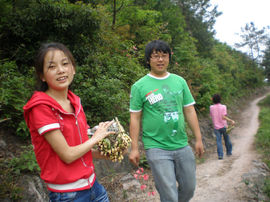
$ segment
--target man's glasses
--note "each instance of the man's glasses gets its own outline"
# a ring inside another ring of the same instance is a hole
[[[157,54],[153,54],[152,56],[151,54],[151,59],[156,60],[162,59],[163,60],[167,60],[169,58],[169,54],[163,54],[159,55]]]

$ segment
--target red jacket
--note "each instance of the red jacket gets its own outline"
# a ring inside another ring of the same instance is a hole
[[[68,113],[52,98],[43,92],[35,92],[32,97],[24,107],[24,117],[31,134],[31,138],[37,161],[41,169],[41,177],[47,184],[49,190],[59,192],[75,191],[87,189],[91,187],[95,180],[94,166],[91,151],[90,151],[80,158],[69,164],[62,161],[45,139],[43,135],[47,132],[58,129],[62,132],[69,146],[79,145],[88,140],[87,129],[89,128],[79,97],[69,91],[68,94],[68,98],[75,110],[75,113]]]

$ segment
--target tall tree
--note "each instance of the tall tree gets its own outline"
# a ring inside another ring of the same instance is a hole
[[[113,0],[112,4],[113,2],[113,15],[112,26],[113,30],[116,22],[116,18],[117,12],[119,12],[123,6],[124,5],[123,1],[122,1],[120,6],[118,8],[117,5],[117,1],[115,0]]]
[[[0,45],[1,43],[0,59],[5,58],[16,61],[21,70],[25,70],[24,65],[32,65],[33,61],[32,60],[34,54],[40,43],[47,41],[59,41],[66,44],[72,50],[76,50],[74,55],[77,59],[77,63],[79,64],[83,62],[82,60],[87,56],[92,49],[92,44],[98,40],[97,32],[99,31],[100,25],[100,17],[97,10],[86,4],[73,4],[69,3],[65,0],[54,1],[52,0],[27,0],[21,1],[12,8],[9,3],[5,8],[5,16],[2,12],[0,15]],[[10,12],[13,8],[14,12]]]
[[[217,11],[217,6],[213,7],[209,0],[174,0],[173,2],[180,7],[183,15],[184,15],[186,24],[186,31],[190,33],[193,38],[197,39],[196,45],[199,52],[201,56],[205,57],[209,57],[209,51],[211,51],[214,45],[214,40],[213,40],[215,32],[213,27],[216,21],[216,18],[222,13]]]
[[[261,64],[264,68],[264,72],[266,77],[270,82],[270,39],[268,39],[268,42],[267,42],[265,51],[262,52],[264,52],[263,61],[262,59],[262,64]]]
[[[262,57],[262,49],[264,46],[268,37],[267,36],[266,29],[264,26],[262,29],[258,29],[253,22],[249,22],[251,23],[246,23],[245,27],[243,27],[242,26],[241,31],[243,33],[239,34],[242,39],[242,42],[238,43],[234,43],[237,48],[241,48],[248,47],[249,55],[253,60],[258,62],[259,64]]]

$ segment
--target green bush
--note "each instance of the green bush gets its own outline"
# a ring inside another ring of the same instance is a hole
[[[23,106],[25,105],[25,101],[30,97],[33,90],[33,80],[32,71],[30,70],[28,75],[22,75],[18,70],[18,68],[15,62],[6,62],[0,61],[0,108],[1,112],[0,115],[0,119],[10,118],[10,120],[6,121],[3,127],[5,127],[14,132],[17,131],[19,136],[25,137],[29,136],[29,134],[25,124],[23,124]]]
[[[259,102],[259,106],[264,107],[270,108],[270,96],[268,96]]]
[[[259,102],[260,109],[259,118],[260,122],[260,126],[258,131],[256,135],[256,147],[261,154],[263,155],[263,159],[269,168],[270,166],[270,155],[269,157],[270,149],[270,124],[269,126],[270,120],[270,96],[267,96],[267,97]],[[270,196],[270,178],[269,175],[265,181],[264,191],[269,198]]]
[[[259,117],[260,123],[260,127],[256,135],[256,145],[258,149],[264,156],[265,161],[267,164],[269,168],[270,166],[270,159],[269,155],[270,151],[270,125],[269,127],[270,119],[270,107],[262,107],[260,111]],[[260,105],[265,105],[268,100],[269,103],[269,98],[267,98],[267,99],[261,102]]]
[[[18,175],[22,173],[29,173],[27,172],[39,174],[40,170],[40,168],[37,163],[36,160],[36,158],[33,150],[33,146],[31,145],[28,146],[22,146],[21,148],[22,152],[19,157],[12,158],[12,159],[8,161],[8,167],[12,170],[14,174]]]
[[[92,44],[99,39],[96,33],[99,29],[101,12],[99,14],[97,9],[93,9],[90,5],[80,3],[72,4],[65,0],[53,1],[55,0],[30,0],[28,1],[16,1],[8,6],[5,7],[5,15],[1,17],[0,36],[0,41],[1,45],[0,58],[7,58],[15,60],[19,66],[18,68],[23,72],[25,66],[30,66],[33,64],[33,60],[36,50],[39,48],[40,44],[49,41],[56,41],[61,42],[68,46],[72,51],[79,64],[82,64],[84,60],[93,48]]]
[[[135,59],[131,59],[126,56],[117,55],[117,54],[109,56],[107,52],[100,55],[97,54],[88,59],[89,67],[88,65],[77,67],[77,72],[72,86],[75,87],[74,92],[81,97],[83,106],[88,120],[91,126],[95,125],[101,121],[110,120],[117,116],[123,125],[123,126],[127,126],[129,118],[129,100],[130,88],[133,83],[145,73],[144,69],[137,63]]]
[[[90,125],[94,125],[101,121],[108,120],[116,116],[127,127],[129,116],[129,93],[131,85],[148,72],[144,67],[144,49],[147,42],[158,38],[166,40],[171,46],[173,52],[172,63],[169,71],[184,77],[187,81],[197,104],[196,108],[201,112],[206,112],[211,103],[210,99],[213,93],[220,93],[225,102],[231,100],[235,96],[243,96],[246,91],[262,85],[262,72],[252,60],[243,54],[233,50],[224,44],[216,42],[212,50],[208,52],[208,56],[204,57],[197,48],[198,43],[192,34],[187,31],[186,23],[190,16],[185,16],[180,7],[170,2],[142,1],[140,3],[132,1],[124,1],[122,6],[118,6],[113,14],[112,1],[86,1],[48,0],[10,1],[1,1],[0,16],[0,79],[0,120],[10,118],[4,125],[23,137],[29,136],[23,117],[22,107],[27,101],[34,89],[33,73],[31,69],[35,53],[43,42],[57,41],[65,44],[72,52],[76,60],[78,67],[73,85],[74,92],[80,96]],[[116,24],[112,24],[114,18]]]
[[[7,198],[13,201],[20,201],[20,200],[22,197],[23,190],[22,188],[18,186],[17,182],[19,178],[19,176],[14,174],[11,169],[7,167],[6,163],[0,160],[0,182],[1,180],[0,187],[0,200],[3,199],[7,199]]]
[[[265,182],[264,189],[264,193],[266,193],[266,194],[270,199],[270,177],[268,177]]]
[[[0,160],[0,182],[1,180],[0,187],[0,199],[4,199],[8,198],[12,200],[13,201],[18,201],[22,198],[23,192],[23,188],[18,185],[17,183],[22,173],[40,174],[40,169],[36,161],[36,160],[32,145],[28,145],[30,146],[22,146],[20,155],[17,157]]]

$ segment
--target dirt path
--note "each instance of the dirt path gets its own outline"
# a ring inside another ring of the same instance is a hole
[[[190,202],[217,202],[221,201],[226,202],[246,201],[245,196],[244,184],[242,181],[241,176],[252,168],[252,161],[258,158],[258,157],[254,149],[254,135],[256,134],[259,124],[258,120],[259,108],[256,104],[266,96],[263,96],[252,101],[241,114],[236,126],[233,130],[230,135],[233,146],[233,155],[229,157],[225,156],[224,160],[218,160],[216,152],[210,155],[204,163],[197,166],[197,185],[194,197]]]

